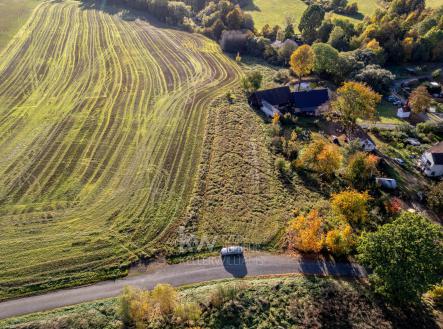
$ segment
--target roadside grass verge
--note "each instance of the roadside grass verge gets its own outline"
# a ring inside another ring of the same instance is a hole
[[[179,294],[184,300],[198,303],[204,312],[198,324],[208,328],[224,328],[227,323],[238,328],[288,327],[295,326],[302,328],[322,327],[333,328],[414,328],[422,327],[437,328],[434,316],[432,308],[424,305],[412,309],[396,307],[385,303],[374,295],[363,282],[300,276],[253,278],[238,280],[222,280],[179,288]],[[118,314],[118,298],[113,298],[74,306],[43,313],[34,314],[0,321],[0,328],[19,329],[62,328],[64,324],[70,323],[70,327],[95,328],[100,325],[110,328],[119,328],[121,321]]]

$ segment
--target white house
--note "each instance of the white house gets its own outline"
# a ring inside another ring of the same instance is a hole
[[[397,117],[402,118],[409,118],[411,114],[411,111],[409,111],[406,109],[402,107],[400,107],[397,111]]]
[[[443,142],[440,142],[432,147],[423,154],[420,160],[420,167],[425,175],[431,177],[436,177],[443,176]]]

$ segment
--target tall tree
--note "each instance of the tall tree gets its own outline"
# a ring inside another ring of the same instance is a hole
[[[405,212],[398,218],[391,223],[382,226],[374,233],[364,233],[358,246],[359,260],[370,268],[373,272],[370,276],[371,283],[377,292],[390,298],[397,302],[406,303],[419,301],[422,294],[428,290],[434,284],[441,280],[440,276],[443,270],[443,234],[440,226],[431,223],[425,218],[419,215]]]
[[[314,4],[307,7],[302,16],[298,27],[301,33],[303,38],[307,43],[311,43],[317,39],[317,30],[321,25],[325,15],[325,11],[319,4]]]
[[[307,75],[311,73],[314,67],[315,57],[314,51],[312,49],[309,45],[302,45],[295,50],[292,54],[290,58],[290,66],[292,70],[296,73],[299,79],[299,91],[301,87],[302,77]]]
[[[431,104],[431,96],[428,91],[426,87],[427,86],[420,86],[413,90],[409,97],[408,101],[409,105],[414,113],[420,113],[424,112],[428,109]]]
[[[338,115],[344,127],[352,132],[355,127],[357,119],[366,119],[373,118],[375,115],[377,106],[381,100],[381,95],[375,92],[369,87],[362,83],[352,82],[347,82],[336,91],[338,96],[336,100],[332,102],[332,108]]]

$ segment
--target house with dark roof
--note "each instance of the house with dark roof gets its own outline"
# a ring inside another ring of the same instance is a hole
[[[322,88],[324,89],[317,89],[306,91],[297,91],[292,93],[294,108],[294,113],[300,113],[310,115],[319,115],[322,109],[325,105],[329,103],[330,98],[328,89]]]
[[[432,147],[423,154],[420,160],[420,167],[425,175],[431,177],[436,177],[443,176],[443,142],[440,142]]]
[[[250,96],[248,100],[250,105],[254,107],[261,107],[264,101],[268,103],[273,106],[278,107],[290,105],[292,101],[291,98],[291,92],[289,86],[281,87],[263,90],[257,91]]]
[[[277,112],[290,112],[295,114],[318,115],[323,107],[329,102],[329,94],[328,89],[318,89],[307,91],[291,92],[288,86],[258,91],[255,92],[249,97],[248,102],[252,107],[259,108],[266,114],[270,116]]]

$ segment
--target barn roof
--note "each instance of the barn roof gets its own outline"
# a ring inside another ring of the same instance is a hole
[[[429,149],[430,154],[431,153],[434,163],[434,164],[439,165],[443,165],[443,142],[440,142]]]
[[[329,96],[328,89],[314,89],[316,90],[305,91],[293,92],[293,99],[296,107],[301,109],[306,108],[315,108],[320,106],[329,101]]]
[[[256,98],[259,102],[265,101],[272,105],[280,105],[287,104],[291,102],[291,95],[290,88],[287,86],[283,86],[285,87],[280,87],[271,89],[263,90],[255,92],[252,96]]]

